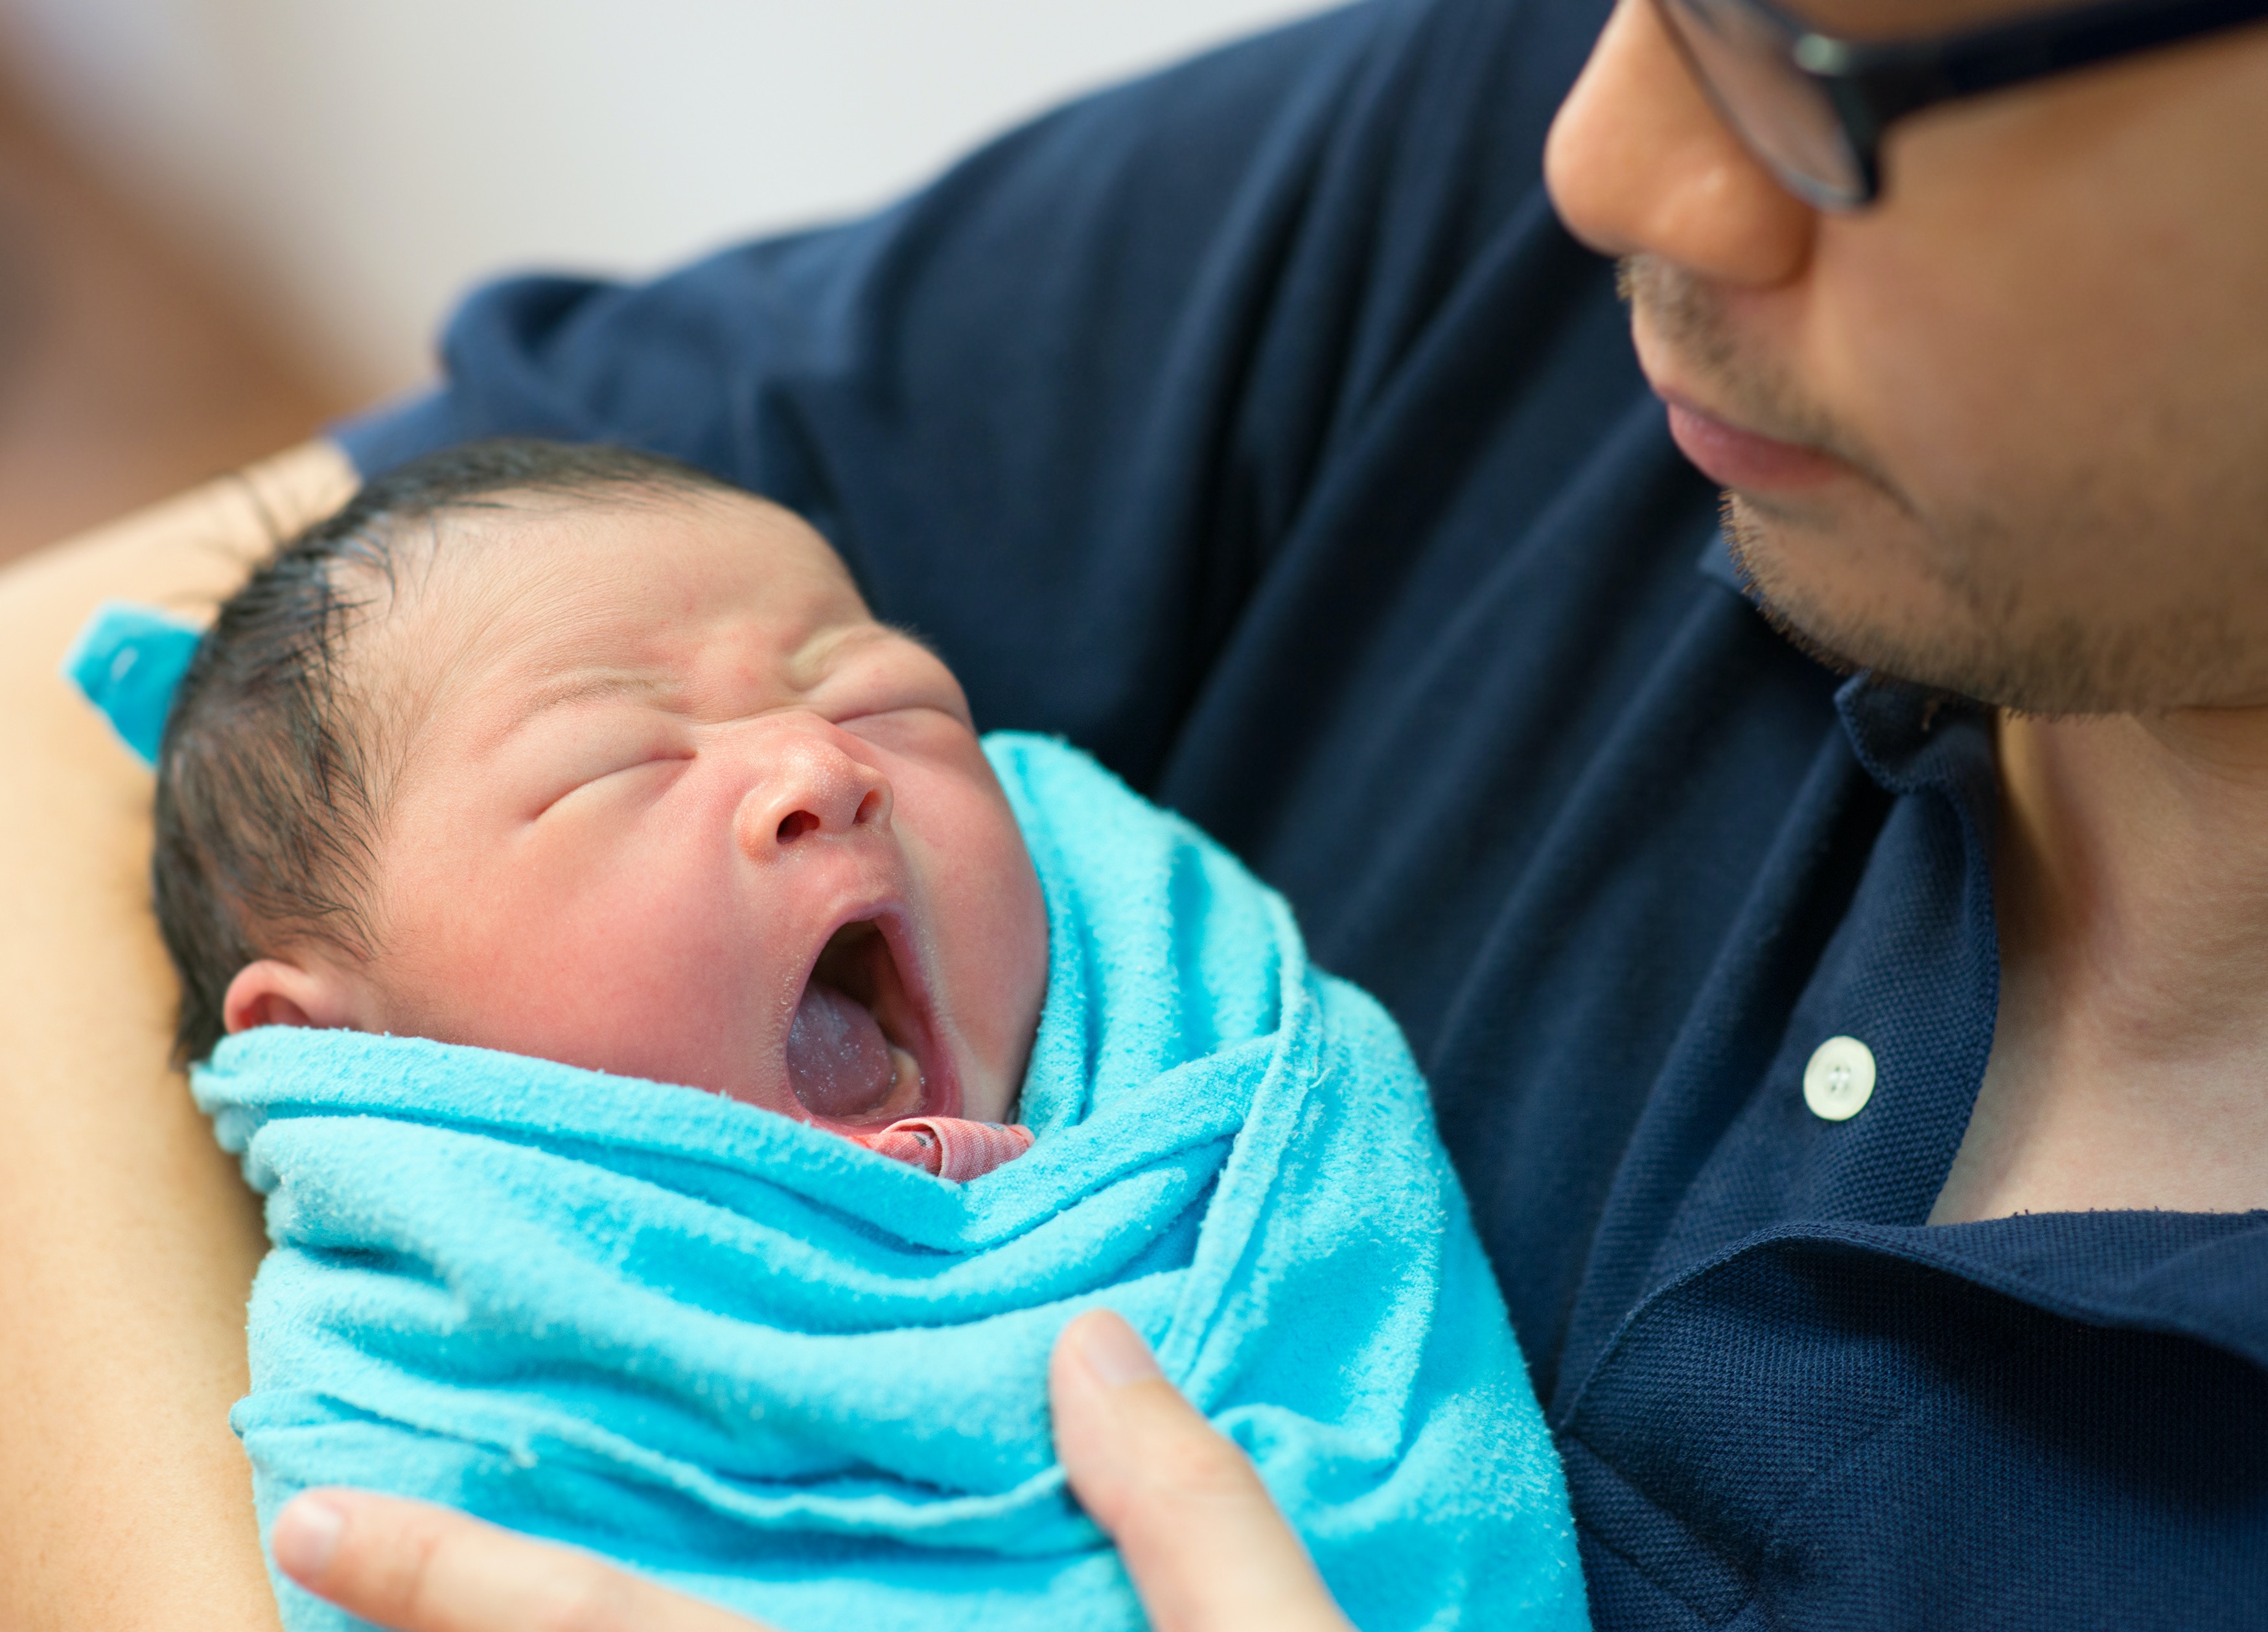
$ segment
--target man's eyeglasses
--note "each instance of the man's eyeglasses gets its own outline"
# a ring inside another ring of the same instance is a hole
[[[1854,210],[1874,202],[1881,188],[1879,147],[1884,132],[1894,121],[1939,103],[2000,89],[2268,16],[2268,0],[2100,0],[1937,37],[1873,41],[1846,40],[1817,32],[1768,0],[1654,0],[1672,34],[1725,120],[1793,193],[1822,208]]]

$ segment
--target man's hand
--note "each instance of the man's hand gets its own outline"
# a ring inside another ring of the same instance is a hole
[[[1117,1315],[1096,1312],[1071,1322],[1057,1345],[1049,1377],[1059,1452],[1079,1501],[1116,1541],[1157,1632],[1214,1632],[1267,1626],[1273,1632],[1351,1632],[1243,1452],[1217,1433],[1163,1378],[1141,1339]],[[401,1632],[762,1632],[754,1622],[631,1577],[579,1553],[536,1542],[442,1508],[342,1489],[303,1493],[279,1514],[271,1540],[277,1563],[298,1583],[366,1620]]]
[[[635,1577],[581,1553],[532,1540],[444,1508],[342,1489],[305,1492],[285,1506],[274,1526],[270,1541],[277,1564],[299,1584],[368,1621],[400,1632],[763,1632],[755,1622]]]
[[[1156,1632],[1227,1632],[1264,1627],[1274,1632],[1351,1632],[1295,1534],[1282,1518],[1248,1459],[1197,1412],[1162,1375],[1141,1338],[1116,1314],[1097,1311],[1071,1321],[1057,1342],[1049,1371],[1057,1451],[1082,1507],[1116,1541]]]

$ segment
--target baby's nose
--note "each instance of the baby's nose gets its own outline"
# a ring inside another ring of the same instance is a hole
[[[760,768],[736,814],[737,838],[746,853],[760,858],[818,839],[845,834],[859,827],[887,828],[892,805],[891,788],[884,773],[846,752],[833,726],[815,721],[811,727],[782,726],[756,746]]]

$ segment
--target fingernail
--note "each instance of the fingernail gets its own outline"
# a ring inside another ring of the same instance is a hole
[[[1156,1378],[1163,1375],[1151,1350],[1132,1327],[1115,1313],[1101,1312],[1083,1319],[1076,1340],[1083,1358],[1099,1378],[1109,1386],[1117,1386]]]
[[[341,1509],[319,1496],[303,1493],[288,1503],[279,1514],[271,1532],[270,1546],[277,1565],[294,1578],[304,1580],[320,1575],[332,1560],[343,1530],[346,1517]]]

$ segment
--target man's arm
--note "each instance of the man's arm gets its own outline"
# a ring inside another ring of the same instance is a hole
[[[336,447],[314,442],[0,572],[0,1599],[11,1629],[272,1626],[276,1614],[258,1551],[247,1467],[225,1418],[246,1388],[243,1305],[264,1243],[257,1206],[167,1063],[174,989],[147,904],[151,779],[57,672],[63,651],[90,612],[107,597],[209,610],[272,540],[342,503],[356,479]]]

